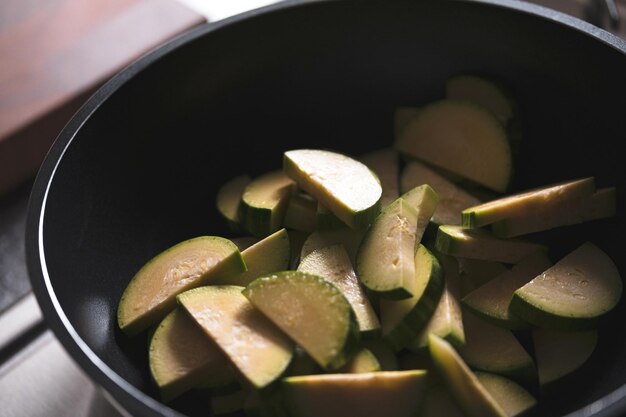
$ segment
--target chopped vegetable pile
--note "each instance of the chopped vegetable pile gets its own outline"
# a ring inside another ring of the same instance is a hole
[[[199,236],[177,244],[154,257],[132,277],[118,305],[118,325],[130,337],[146,332],[150,333],[148,356],[152,377],[166,404],[193,391],[207,391],[207,415],[304,416],[425,416],[512,417],[528,413],[568,375],[575,373],[593,355],[598,337],[598,323],[620,302],[623,282],[614,263],[598,242],[586,241],[558,260],[551,257],[551,248],[536,238],[538,233],[616,216],[616,187],[596,187],[595,177],[571,178],[512,193],[510,187],[516,153],[522,147],[519,111],[510,93],[494,81],[473,75],[458,75],[447,80],[445,98],[421,107],[399,107],[394,115],[394,144],[356,157],[325,149],[296,149],[283,152],[283,166],[251,178],[246,172],[224,183],[216,197],[217,208],[232,231],[232,236]]]

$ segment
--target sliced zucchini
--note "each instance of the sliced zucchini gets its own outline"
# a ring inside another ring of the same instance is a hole
[[[510,93],[499,83],[485,77],[469,74],[460,74],[450,77],[446,82],[446,97],[450,99],[469,101],[473,103],[481,106],[493,113],[502,124],[506,126],[512,120],[516,113],[516,105]]]
[[[262,239],[240,253],[247,267],[247,271],[234,275],[218,277],[211,282],[212,284],[223,285],[232,285],[245,286],[261,275],[284,270],[288,268],[291,254],[289,236],[287,230],[283,228]]]
[[[300,346],[321,366],[326,369],[335,369],[343,365],[354,352],[359,336],[359,331],[355,316],[350,304],[343,294],[335,286],[319,276],[299,271],[285,271],[260,277],[247,286],[243,292],[253,305],[281,329]]]
[[[242,237],[238,237],[230,239],[237,247],[240,251],[244,251],[244,250],[258,242],[259,242],[260,239],[256,237],[248,236],[240,236]]]
[[[401,197],[403,199],[417,210],[417,225],[415,231],[415,249],[423,238],[426,229],[439,203],[439,197],[435,190],[427,184],[422,184],[411,189],[403,193]]]
[[[384,148],[362,154],[358,159],[376,173],[380,181],[382,189],[381,204],[381,208],[385,207],[399,197],[400,193],[399,188],[399,159],[397,151],[391,148]]]
[[[324,371],[311,357],[308,353],[306,353],[303,349],[296,345],[294,353],[294,357],[287,372],[284,376],[291,376],[306,375],[323,373]]]
[[[394,143],[394,147],[401,153],[455,173],[483,186],[498,192],[506,192],[512,173],[512,161],[510,145],[507,135],[501,124],[489,111],[468,102],[445,99],[422,107],[417,116],[408,123]]]
[[[401,192],[406,192],[411,189],[422,184],[427,184],[432,187],[439,197],[439,202],[432,216],[431,221],[438,225],[448,224],[451,225],[461,225],[461,212],[465,209],[480,204],[480,200],[423,163],[416,161],[410,161],[405,166],[401,176],[400,185]]]
[[[357,254],[356,265],[357,274],[363,285],[378,296],[393,299],[410,299],[416,293],[415,282],[415,264],[414,260],[418,212],[414,207],[403,199],[399,198],[384,209],[367,231]]]
[[[283,221],[283,226],[287,228],[311,233],[316,230],[318,226],[317,221],[317,201],[305,193],[295,193],[289,199]]]
[[[219,276],[231,276],[247,270],[238,248],[229,240],[214,236],[201,236],[177,244],[165,250],[147,262],[134,276],[126,288],[118,305],[117,318],[119,327],[128,335],[134,335],[157,323],[176,307],[176,295],[188,289],[202,285]]]
[[[294,181],[285,175],[281,170],[269,172],[254,178],[251,181],[244,190],[242,197],[240,217],[246,230],[258,237],[264,237],[278,230],[282,227],[286,210],[291,197],[295,192],[297,188]]]
[[[520,385],[513,381],[500,375],[484,372],[475,372],[476,376],[478,380],[501,407],[507,417],[516,417],[524,415],[534,408],[537,404],[537,400],[525,389]]]
[[[221,349],[245,378],[258,390],[268,386],[285,372],[293,356],[293,343],[279,329],[258,311],[251,304],[242,294],[243,287],[235,286],[204,286],[181,293],[177,298],[179,303],[191,316],[202,329]]]
[[[376,356],[367,348],[360,348],[348,362],[337,370],[337,372],[350,373],[359,373],[376,372],[381,371],[381,366]]]
[[[542,223],[549,224],[554,221],[573,204],[579,204],[584,198],[593,194],[595,190],[595,182],[593,177],[588,177],[537,188],[497,199],[475,206],[467,208],[462,212],[462,223],[464,227],[471,228],[481,227],[502,220],[532,217],[536,220],[537,224],[536,230],[542,230]]]
[[[373,353],[380,365],[381,371],[394,371],[399,369],[398,359],[394,350],[387,342],[382,339],[374,339],[372,340],[366,340],[362,342],[363,346]]]
[[[572,202],[566,207],[547,213],[542,218],[534,213],[530,214],[525,217],[504,219],[496,222],[491,225],[492,230],[494,234],[503,237],[512,237],[550,229],[614,216],[616,213],[616,191],[615,187],[609,187],[598,190],[594,193]]]
[[[322,205],[318,203],[316,210],[316,214],[317,230],[325,230],[340,229],[346,227],[346,224],[336,216],[328,209]]]
[[[560,260],[553,266],[522,287],[515,291],[510,307],[513,313],[529,323],[545,328],[580,330],[592,328],[599,317],[613,309],[621,297],[623,284],[618,269],[610,257],[598,247],[590,242],[585,242]]]
[[[343,417],[347,416],[358,417],[387,417],[392,409],[394,417],[414,417],[420,406],[427,384],[427,372],[422,370],[395,371],[349,374],[332,374],[291,377],[283,378],[283,394],[287,410],[292,417]]]
[[[411,120],[417,116],[420,110],[420,107],[403,106],[395,108],[393,119],[394,133],[394,137],[398,137]]]
[[[552,264],[545,254],[538,252],[529,256],[513,267],[466,295],[462,300],[463,305],[486,320],[498,326],[514,330],[524,329],[528,327],[526,323],[510,311],[510,305],[515,291],[552,266]]]
[[[237,380],[228,360],[211,339],[204,334],[191,318],[183,311],[175,309],[163,319],[156,329],[150,341],[149,352],[149,362],[151,374],[159,388],[162,401],[167,403],[190,389],[200,386],[217,386],[231,383]]]
[[[456,347],[461,346],[465,344],[465,338],[459,294],[460,282],[459,283],[458,263],[453,257],[442,255],[439,258],[443,267],[444,275],[444,289],[436,309],[428,323],[408,345],[407,348],[411,350],[418,351],[428,348],[428,335],[432,333],[446,340]]]
[[[342,244],[347,251],[353,264],[356,264],[356,256],[364,235],[364,231],[355,231],[347,227],[344,227],[340,229],[316,231],[310,234],[304,242],[300,254],[300,259],[303,259],[315,250],[321,248],[338,244]]]
[[[597,345],[598,333],[597,329],[574,332],[556,332],[552,330],[538,328],[533,330],[532,337],[535,357],[536,358],[540,389],[544,392],[550,390],[554,383],[559,381],[564,377],[571,374],[587,362],[593,353]]]
[[[493,397],[481,383],[452,346],[446,341],[433,334],[429,334],[429,351],[435,367],[449,391],[459,406],[468,417],[508,417],[506,413]]]
[[[357,273],[362,282],[369,290],[382,297],[396,300],[410,298],[415,295],[414,282],[415,267],[414,262],[414,253],[419,244],[430,219],[437,205],[438,197],[432,188],[426,184],[408,191],[395,201],[387,206],[375,220],[373,225],[367,232],[357,254]]]
[[[362,229],[368,227],[378,213],[382,191],[380,183],[376,176],[366,165],[340,153],[322,150],[310,149],[290,150],[284,153],[283,164],[284,172],[296,182],[300,188],[309,193],[340,219],[353,229]]]
[[[509,270],[505,265],[499,262],[495,262],[464,258],[458,258],[461,280],[469,281],[473,290],[485,284],[497,276]]]
[[[443,225],[438,228],[435,244],[435,249],[442,253],[458,257],[491,261],[513,264],[519,262],[523,259],[531,254],[539,251],[547,252],[547,247],[544,245],[525,240],[505,239],[501,239],[482,229],[465,229],[459,226]]]
[[[440,300],[444,286],[443,271],[438,260],[424,245],[420,244],[414,256],[415,269],[412,286],[415,290],[413,297],[403,300],[380,300],[380,312],[383,336],[396,351],[408,346],[430,320]]]
[[[298,267],[298,271],[304,272],[320,276],[337,287],[347,299],[355,313],[362,336],[377,334],[380,330],[380,322],[369,300],[354,271],[348,254],[343,245],[338,244],[318,249],[312,252],[303,259]]]
[[[458,352],[470,368],[477,371],[483,371],[498,374],[528,385],[534,385],[538,379],[534,361],[511,331],[491,324],[469,311],[463,310],[463,323],[465,327],[466,343],[458,348]]]
[[[450,393],[444,384],[438,383],[428,387],[420,413],[417,415],[420,417],[465,417],[465,414],[459,409]]]
[[[247,175],[240,175],[229,180],[221,186],[217,193],[216,200],[217,209],[227,222],[231,230],[235,232],[239,232],[243,230],[239,216],[241,199],[245,188],[252,179]]]

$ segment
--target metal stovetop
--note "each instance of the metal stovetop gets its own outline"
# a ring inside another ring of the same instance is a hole
[[[26,184],[7,195],[0,196],[0,405],[0,417],[57,417],[116,417],[125,415],[124,411],[117,408],[107,395],[88,378],[67,354],[50,330],[46,328],[36,301],[31,292],[25,263],[24,242],[24,233],[30,185]],[[606,29],[626,39],[626,24],[618,25],[619,19],[626,20],[626,0],[534,0],[533,2],[579,17]],[[195,0],[183,0],[188,5],[200,4],[205,8],[202,12],[212,20],[262,5],[258,0],[242,1],[240,9],[231,7],[215,11],[206,6],[207,2]]]

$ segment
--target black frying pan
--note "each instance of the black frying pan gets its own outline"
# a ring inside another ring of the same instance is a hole
[[[515,174],[514,188],[518,189],[581,176],[595,175],[599,186],[617,185],[619,210],[623,213],[625,182],[623,154],[616,149],[626,140],[626,42],[578,20],[532,5],[508,0],[476,1],[379,1],[285,2],[201,27],[159,48],[120,73],[94,95],[63,130],[42,166],[32,193],[27,224],[27,256],[33,288],[50,327],[84,370],[134,416],[201,415],[206,411],[206,398],[190,398],[167,407],[159,403],[147,369],[146,338],[128,339],[116,328],[115,311],[121,294],[133,273],[154,254],[181,240],[201,234],[229,235],[214,207],[216,188],[230,177],[244,172],[253,175],[281,166],[281,151],[299,147],[328,147],[352,154],[389,145],[392,139],[391,116],[395,105],[420,105],[440,97],[445,79],[458,71],[474,71],[492,75],[509,85],[519,102],[524,122],[523,146]],[[626,313],[620,305],[602,325],[597,353],[562,393],[540,401],[539,416],[618,416],[626,409]],[[559,234],[556,257],[588,238],[597,243],[626,271],[622,240],[626,233],[623,214],[615,219],[567,229]]]

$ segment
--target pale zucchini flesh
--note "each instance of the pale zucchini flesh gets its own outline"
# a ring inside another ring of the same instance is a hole
[[[389,148],[383,148],[360,155],[358,159],[376,173],[380,181],[382,189],[381,205],[382,209],[395,200],[400,196],[399,185],[399,156],[396,150]]]
[[[462,223],[464,227],[471,228],[481,227],[502,220],[530,217],[534,218],[538,223],[553,221],[560,216],[572,205],[579,204],[584,198],[592,195],[595,190],[595,181],[592,176],[580,179],[566,181],[510,195],[475,206],[467,208],[462,212]],[[538,225],[537,229],[541,230]]]
[[[483,107],[495,115],[503,125],[507,125],[516,114],[516,105],[509,92],[500,84],[486,77],[470,74],[461,74],[450,77],[446,82],[445,89],[447,98],[451,99],[469,101]]]
[[[257,389],[265,388],[285,372],[293,356],[293,342],[262,314],[254,308],[242,293],[243,287],[237,286],[216,286],[201,287],[184,292],[177,297],[179,303],[196,322],[200,327],[220,348],[244,377]]]
[[[595,350],[598,338],[598,329],[580,331],[556,332],[552,330],[538,328],[533,330],[532,337],[534,352],[536,359],[539,384],[542,391],[549,391],[558,381],[574,372],[587,362]]]
[[[423,370],[413,370],[409,371],[390,371],[350,374],[330,374],[283,378],[283,395],[289,414],[294,417],[343,417],[347,416],[358,417],[388,417],[392,409],[394,417],[414,417],[418,411],[427,386],[427,372]]]
[[[499,262],[511,264],[517,263],[526,257],[536,252],[547,252],[547,248],[545,245],[529,241],[518,239],[501,239],[482,229],[465,229],[459,226],[443,225],[438,228],[435,244],[435,249],[442,253],[458,257]]]
[[[511,331],[491,324],[469,311],[464,310],[463,321],[465,328],[466,343],[458,348],[458,352],[470,368],[477,371],[489,372],[504,376],[529,386],[536,384],[537,374],[534,360]]]
[[[403,199],[399,198],[383,210],[378,216],[365,235],[358,251],[356,267],[357,274],[364,286],[381,297],[393,299],[404,299],[411,298],[415,293],[415,264],[414,259],[418,213],[414,207]]]
[[[435,367],[455,401],[468,417],[508,417],[506,413],[493,397],[481,383],[473,372],[449,343],[435,335],[431,334],[429,337],[429,351]]]
[[[350,303],[337,287],[319,276],[299,271],[285,271],[260,277],[247,286],[243,292],[253,305],[301,347],[324,369],[335,369],[345,364],[356,347],[359,336],[358,324]]]
[[[149,362],[151,374],[159,389],[162,401],[169,402],[190,389],[200,386],[211,386],[227,384],[235,381],[235,373],[231,370],[229,361],[211,339],[207,337],[185,312],[177,308],[167,315],[158,326],[150,339],[149,352]]]
[[[288,268],[291,257],[291,251],[289,235],[286,229],[282,228],[245,249],[240,253],[247,267],[247,271],[238,274],[216,278],[211,284],[233,285],[245,286],[258,277],[265,274],[284,270]]]
[[[117,318],[119,327],[128,335],[134,335],[157,323],[175,308],[177,295],[185,290],[206,284],[216,277],[235,275],[246,270],[246,266],[236,245],[227,239],[215,236],[202,236],[181,242],[165,250],[148,261],[134,276],[126,288],[118,305]]]
[[[424,106],[415,118],[411,119],[394,143],[394,147],[401,153],[455,173],[483,186],[502,193],[507,190],[512,173],[512,161],[510,145],[505,130],[499,121],[485,109],[467,102],[447,99]]]
[[[350,227],[354,229],[362,229],[368,226],[379,211],[382,189],[378,178],[366,165],[348,156],[335,152],[313,149],[301,149],[284,152],[283,167],[285,173],[297,183],[300,188],[308,193]]]
[[[240,208],[240,217],[245,228],[252,234],[258,237],[264,237],[278,230],[282,227],[286,210],[291,197],[296,191],[296,184],[280,170],[274,170],[253,178],[244,190]]]
[[[480,204],[480,200],[423,163],[416,161],[409,161],[403,169],[400,181],[400,191],[404,193],[417,186],[424,184],[428,184],[436,193],[439,197],[439,202],[432,216],[432,222],[438,225],[448,224],[451,225],[461,225],[461,212],[465,209]]]
[[[376,372],[381,371],[381,366],[376,356],[368,348],[361,348],[352,356],[348,362],[336,371],[340,373],[359,373]]]
[[[414,295],[410,298],[402,300],[380,300],[380,313],[383,337],[397,350],[407,347],[427,324],[431,318],[441,298],[444,286],[443,271],[438,260],[424,245],[420,244],[414,256],[414,263],[415,267],[413,288],[415,289]]]
[[[510,307],[513,312],[524,320],[536,326],[558,329],[584,330],[594,327],[597,319],[612,310],[621,298],[623,285],[621,277],[614,262],[604,251],[591,242],[585,242],[564,257],[551,267],[519,289],[515,291]]]
[[[329,230],[319,230],[310,234],[303,243],[300,253],[300,259],[303,259],[315,250],[325,247],[340,244],[344,246],[348,253],[353,264],[356,264],[356,256],[364,235],[364,231],[355,231],[347,227],[342,227],[344,228]]]
[[[344,295],[352,307],[357,319],[362,335],[369,334],[377,334],[380,330],[380,322],[364,289],[361,285],[352,266],[349,256],[344,246],[340,244],[318,249],[312,252],[303,259],[298,267],[298,271],[306,272],[322,277],[337,287]]]
[[[506,238],[519,236],[551,229],[615,216],[616,212],[616,191],[615,187],[607,187],[596,191],[590,195],[581,198],[558,210],[541,215],[537,213],[524,217],[504,219],[496,222],[491,225],[491,229],[495,235]]]
[[[220,213],[228,223],[229,227],[234,231],[239,231],[242,229],[240,216],[240,210],[241,198],[245,188],[252,179],[247,175],[240,175],[229,180],[219,188],[216,198],[216,204],[217,208]]]
[[[464,306],[484,319],[498,326],[514,330],[528,329],[528,324],[510,311],[510,305],[515,291],[543,272],[550,268],[552,264],[548,257],[542,252],[538,252],[529,256],[516,264],[511,270],[507,270],[463,297],[462,302]]]
[[[459,294],[460,288],[458,265],[457,261],[453,257],[442,255],[439,258],[443,268],[444,278],[444,288],[438,304],[432,316],[426,325],[412,341],[408,344],[407,348],[416,351],[421,351],[428,348],[428,335],[432,333],[449,342],[457,348],[465,344],[465,334],[462,317],[462,313]]]
[[[537,405],[537,401],[524,387],[510,379],[495,374],[484,372],[476,372],[475,374],[479,381],[504,411],[507,417],[518,417],[526,414]]]
[[[417,222],[415,230],[415,248],[417,249],[418,245],[422,240],[428,225],[439,204],[439,196],[431,186],[427,184],[421,184],[405,192],[401,196],[402,199],[416,209],[417,213]]]

